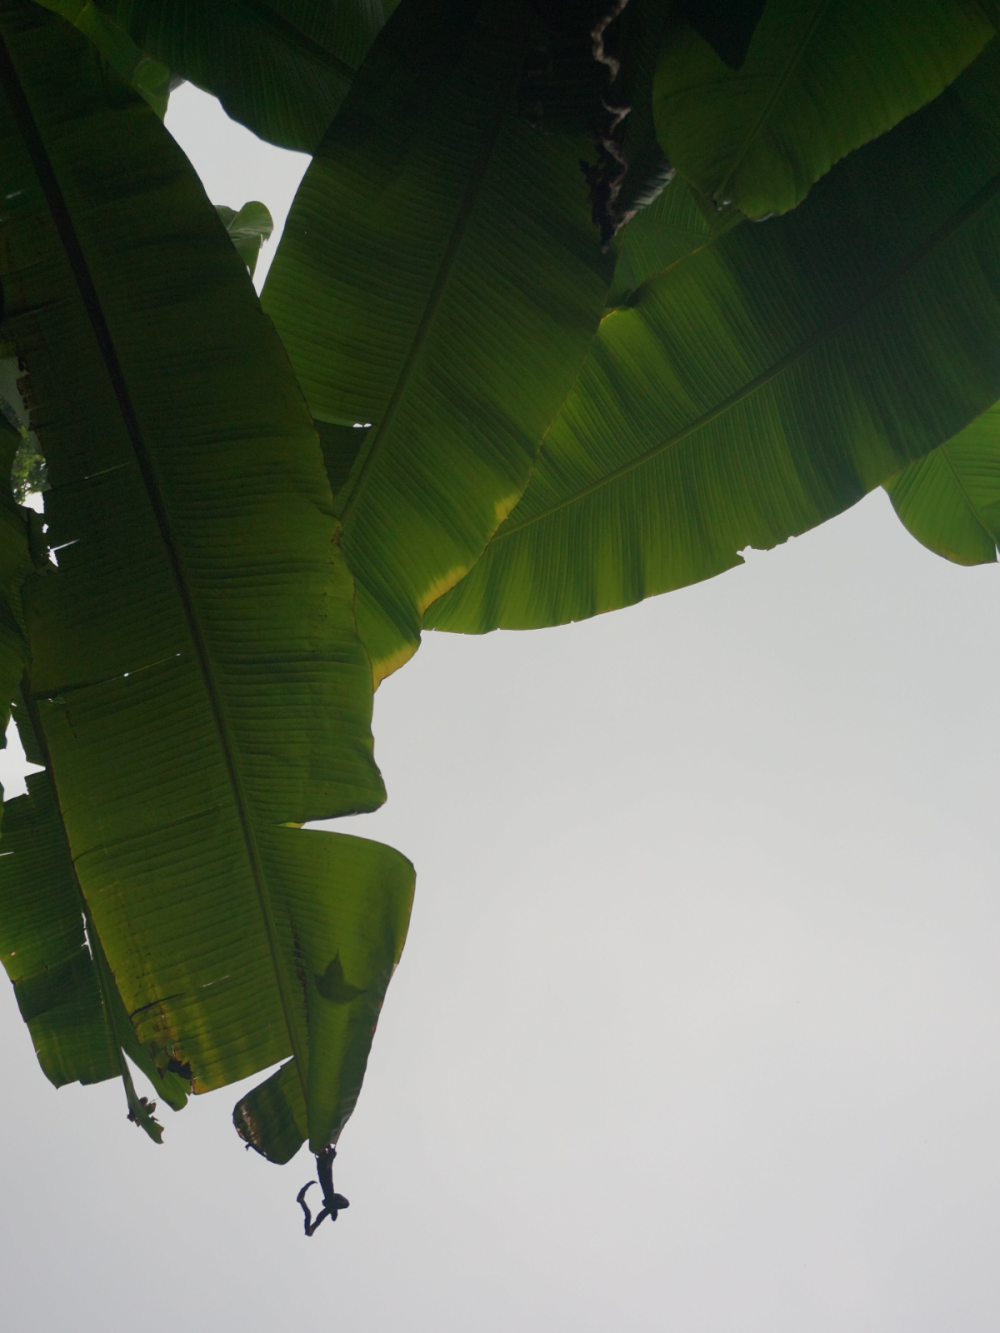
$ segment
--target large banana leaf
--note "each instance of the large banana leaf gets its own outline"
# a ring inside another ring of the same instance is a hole
[[[143,1069],[167,1103],[180,1110],[186,1100],[183,1083],[176,1074],[161,1075],[135,1037],[95,934],[88,942],[84,921],[87,913],[64,836],[50,773],[33,774],[28,780],[29,794],[5,802],[0,887],[0,954],[44,1072],[57,1087],[72,1081],[90,1083],[122,1075],[130,1116],[159,1142],[160,1128],[145,1101],[137,1096],[124,1053]],[[27,657],[20,592],[34,565],[32,547],[43,568],[47,568],[38,515],[15,505],[7,487],[0,484],[0,717],[4,731]],[[2,416],[0,420],[0,477],[8,476],[26,422],[16,357],[2,363]],[[44,759],[22,701],[18,724],[32,762]]]
[[[266,139],[286,148],[312,152],[327,129],[384,19],[382,0],[93,0],[102,11],[139,46],[178,74],[217,96],[229,115]]]
[[[510,0],[406,0],[381,34],[301,185],[265,287],[263,305],[275,321],[315,417],[335,430],[328,453],[343,476],[345,434],[354,430],[356,456],[337,499],[344,525],[344,548],[357,585],[357,621],[378,681],[406,660],[418,645],[423,608],[464,575],[522,492],[540,441],[578,372],[602,309],[608,274],[589,215],[579,157],[590,145],[573,137],[536,132],[517,109],[529,29],[524,5]]]
[[[992,44],[968,72],[934,103],[838,165],[796,211],[761,225],[744,224],[717,235],[649,280],[606,317],[578,382],[548,435],[526,494],[467,579],[428,612],[427,625],[465,632],[564,623],[706,578],[738,564],[744,547],[768,548],[823,521],[953,435],[998,398],[1000,382],[1000,55]]]
[[[23,596],[31,659],[27,694],[48,750],[62,822],[82,893],[137,1037],[161,1069],[180,1073],[202,1092],[294,1056],[310,1137],[318,1147],[341,1120],[359,1057],[320,981],[337,968],[375,1007],[403,943],[413,871],[397,852],[363,840],[302,832],[293,824],[376,806],[384,796],[370,739],[371,674],[353,624],[351,583],[342,556],[319,444],[290,367],[239,258],[185,158],[149,108],[112,79],[82,37],[64,21],[30,4],[0,3],[0,177],[5,219],[0,265],[6,303],[1,336],[27,367],[32,418],[50,467],[45,510],[59,571],[28,579]]]
[[[972,565],[995,562],[1000,534],[1000,403],[987,410],[959,434],[884,484],[899,517],[912,535],[931,550],[959,564]]]
[[[678,23],[665,45],[655,74],[654,111],[661,144],[678,172],[708,198],[731,202],[753,218],[783,212],[799,204],[812,184],[848,153],[886,131],[938,95],[966,67],[994,35],[994,27],[975,0],[789,0],[767,0],[741,67],[732,69],[692,26]]]
[[[135,1093],[114,1031],[110,1006],[104,1003],[97,962],[86,942],[82,901],[62,832],[49,774],[34,774],[29,781],[29,794],[5,803],[0,888],[0,954],[44,1071],[56,1087],[71,1081],[93,1082],[124,1073],[132,1116],[156,1137],[159,1129]],[[40,536],[40,525],[33,522],[35,542],[29,537],[29,523],[37,517],[14,504],[9,488],[0,483],[0,727],[5,733],[13,697],[28,658],[19,590],[34,567],[30,549]],[[3,363],[3,414],[0,418],[0,477],[9,477],[15,453],[21,442],[22,408],[16,357]],[[133,1058],[144,1064],[172,1105],[183,1105],[183,1088],[164,1083],[139,1047],[116,994],[122,1035]]]

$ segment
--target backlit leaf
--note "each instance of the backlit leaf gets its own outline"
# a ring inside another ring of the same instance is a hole
[[[998,398],[1000,371],[1000,62],[994,45],[935,103],[841,163],[796,211],[762,225],[743,224],[716,234],[647,280],[606,316],[578,381],[546,439],[526,494],[468,577],[427,613],[428,626],[468,632],[555,624],[586,617],[713,576],[740,563],[744,547],[769,548],[844,510],[872,488],[951,437]]]
[[[47,532],[59,569],[30,577],[22,593],[31,654],[27,705],[36,713],[78,882],[136,1036],[161,1070],[176,1072],[204,1092],[295,1055],[313,1142],[321,1147],[355,1096],[363,1054],[310,998],[310,976],[336,956],[370,999],[365,1042],[370,1043],[378,999],[402,945],[412,891],[412,868],[396,852],[376,844],[289,826],[379,805],[384,791],[371,754],[371,666],[354,630],[353,597],[317,436],[281,345],[257,301],[250,278],[185,157],[147,105],[116,82],[75,29],[35,5],[7,0],[0,4],[0,187],[5,213],[0,261],[5,303],[2,337],[26,367],[31,420],[48,461]]]
[[[517,97],[529,32],[524,5],[506,0],[406,0],[381,35],[302,182],[264,288],[263,302],[281,334],[315,418],[346,430],[371,424],[336,498],[344,525],[344,549],[356,581],[358,626],[378,681],[403,663],[417,648],[424,608],[463,576],[521,494],[542,436],[577,374],[600,316],[608,273],[590,217],[579,159],[590,145],[571,136],[539,133],[518,111]]]
[[[662,50],[654,86],[654,109],[661,145],[681,176],[705,196],[721,203],[729,201],[753,218],[784,212],[801,202],[812,184],[848,153],[878,136],[936,97],[975,58],[994,34],[994,27],[974,0],[768,0],[753,33],[745,60],[733,69],[690,24],[677,24]]]
[[[996,562],[996,548],[1000,538],[1000,406],[994,405],[949,441],[884,484],[900,520],[922,544],[948,559],[965,566]]]

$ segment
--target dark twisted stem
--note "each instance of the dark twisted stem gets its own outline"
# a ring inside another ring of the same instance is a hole
[[[298,1192],[297,1201],[303,1210],[305,1221],[304,1228],[306,1237],[311,1237],[328,1215],[335,1222],[339,1212],[349,1206],[349,1201],[342,1195],[335,1192],[333,1183],[332,1170],[333,1161],[336,1156],[336,1148],[331,1144],[316,1154],[317,1169],[324,1205],[314,1221],[305,1198],[308,1189],[317,1182],[311,1180]]]

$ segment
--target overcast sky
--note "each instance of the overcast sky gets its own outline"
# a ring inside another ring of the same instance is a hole
[[[927,1333],[994,1333],[1000,1322],[1000,904],[996,823],[1000,582],[995,567],[959,570],[914,543],[879,492],[836,521],[711,582],[567,629],[472,638],[429,634],[417,658],[382,686],[375,703],[376,750],[390,794],[383,812],[337,824],[393,844],[415,861],[419,880],[409,943],[388,995],[360,1105],[342,1138],[336,1181],[352,1208],[306,1241],[294,1195],[313,1172],[308,1155],[281,1169],[244,1150],[229,1121],[238,1088],[213,1093],[166,1120],[159,1149],[127,1122],[120,1085],[53,1090],[40,1072],[11,997],[0,1008],[4,1074],[0,1087],[0,1319],[21,1333],[65,1328],[173,1333],[180,1326],[230,1333],[345,1328],[354,1333]],[[219,204],[262,198],[280,220],[305,160],[258,143],[188,86],[174,94],[169,122]]]

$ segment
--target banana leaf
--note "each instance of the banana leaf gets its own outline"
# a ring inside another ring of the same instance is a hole
[[[264,139],[289,149],[312,152],[335,115],[369,47],[384,22],[385,14],[381,0],[93,0],[104,14],[139,46],[179,75],[218,97],[228,114]]]
[[[262,244],[269,239],[273,231],[273,220],[267,207],[258,201],[248,201],[238,211],[223,205],[216,205],[216,211],[224,225],[238,253],[253,276]]]
[[[754,219],[792,209],[833,164],[934,99],[975,58],[995,33],[989,18],[973,0],[815,0],[767,0],[740,68],[732,68],[691,24],[677,23],[664,45],[657,68],[653,95],[655,120],[662,147],[682,177],[706,197],[733,204]]]
[[[839,513],[873,488],[956,434],[1000,395],[1000,54],[995,43],[937,101],[836,166],[797,210],[769,222],[726,229],[642,284],[604,319],[580,378],[548,435],[526,493],[469,576],[427,612],[427,626],[466,632],[556,624],[586,617],[716,575],[739,564],[744,547],[767,549]]]
[[[735,208],[718,209],[697,199],[683,181],[675,179],[645,208],[638,212],[616,237],[616,263],[608,300],[609,309],[628,305],[641,285],[745,220]]]
[[[424,607],[462,577],[521,494],[542,437],[576,376],[602,311],[610,271],[589,216],[580,157],[591,145],[575,136],[539,133],[518,110],[529,32],[525,5],[504,0],[407,0],[385,27],[302,182],[264,288],[263,301],[287,348],[315,419],[341,429],[331,453],[342,477],[344,431],[355,431],[355,457],[336,499],[344,526],[343,546],[357,585],[356,618],[378,682],[417,649]]]
[[[166,65],[139,48],[129,35],[100,10],[93,0],[37,0],[72,23],[89,39],[119,77],[142,96],[162,120],[166,113],[172,81],[171,71]]]
[[[938,554],[958,564],[973,565],[996,562],[1000,530],[1000,403],[990,408],[956,436],[884,484],[899,518],[915,538]]]
[[[299,830],[307,820],[374,808],[384,799],[370,736],[371,671],[353,621],[352,594],[317,436],[284,352],[254,293],[249,275],[183,154],[146,104],[113,78],[75,28],[35,5],[7,0],[0,4],[0,188],[5,218],[0,270],[6,300],[0,340],[25,365],[32,422],[48,462],[46,520],[58,571],[29,576],[21,592],[31,658],[25,693],[44,742],[65,836],[88,913],[137,1038],[160,1071],[177,1073],[201,1093],[294,1056],[312,1142],[320,1148],[342,1117],[358,1062],[319,983],[337,959],[351,985],[377,999],[401,949],[412,892],[412,867],[398,854],[373,842]],[[346,1085],[338,1064],[354,1061]]]
[[[159,1143],[162,1131],[147,1101],[136,1093],[125,1053],[141,1068],[170,1106],[181,1110],[186,1100],[183,1082],[174,1074],[161,1075],[136,1039],[94,932],[88,940],[85,924],[87,910],[74,872],[49,773],[34,773],[28,779],[28,794],[3,802],[3,841],[0,847],[0,955],[44,1073],[58,1087],[70,1082],[91,1083],[122,1076],[130,1117]],[[43,569],[48,567],[38,515],[15,505],[7,488],[0,486],[0,716],[4,733],[27,658],[20,590],[35,564],[32,547]],[[16,451],[22,442],[24,403],[17,384],[20,374],[16,357],[3,364],[3,415],[0,419],[0,476],[9,475]],[[23,701],[17,724],[33,762],[43,758]]]

